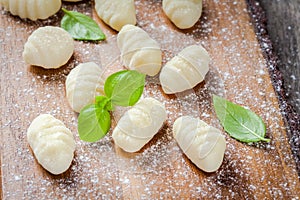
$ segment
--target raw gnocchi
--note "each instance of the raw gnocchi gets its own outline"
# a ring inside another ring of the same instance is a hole
[[[140,150],[145,144],[149,142],[162,126],[166,118],[166,112],[164,107],[162,103],[157,100],[153,98],[145,98],[141,100],[123,115],[119,121],[112,134],[112,137],[117,146],[121,147],[124,151],[129,152],[135,152]]]
[[[41,114],[33,120],[27,131],[27,139],[31,147],[38,162],[48,171],[55,175],[60,174],[66,171],[70,166],[74,156],[75,147],[75,143],[73,135],[69,129],[59,120],[48,114]]]
[[[127,24],[130,24],[135,25],[136,23],[136,14],[135,9],[134,0],[95,0],[95,8],[98,15],[102,20],[112,28],[118,31],[120,31],[123,26]]]
[[[136,70],[147,75],[152,76],[157,75],[161,68],[162,58],[162,53],[160,49],[159,45],[156,41],[149,37],[149,35],[142,29],[136,26],[130,25],[125,25],[118,34],[117,39],[117,43],[119,48],[121,52],[121,57],[123,62],[125,66],[132,70]]]
[[[87,62],[89,63],[84,63],[80,64],[73,69],[72,69],[66,79],[66,94],[68,101],[70,105],[74,111],[79,112],[85,106],[92,103],[95,99],[95,97],[100,95],[104,95],[104,80],[102,77],[102,71],[100,67],[96,64],[92,62]]]
[[[27,18],[31,20],[44,19],[45,19],[53,15],[60,10],[61,4],[61,0],[50,0],[52,1],[46,0],[0,0],[0,5],[1,5],[12,14],[15,15],[19,16],[21,18]]]
[[[44,26],[46,27],[41,27],[34,31],[29,37],[27,41],[24,46],[23,57],[26,63],[31,65],[40,66],[47,69],[54,68],[58,68],[63,65],[66,64],[71,57],[73,53],[74,49],[74,43],[73,39],[69,33],[63,29],[58,27],[50,26]]]
[[[201,16],[202,12],[202,0],[163,0],[162,4],[163,6],[163,10],[167,16],[178,28],[183,29],[191,28],[198,21]]]
[[[195,165],[204,171],[209,172],[213,172],[217,170],[221,165],[223,160],[224,154],[226,148],[226,144],[225,137],[222,135],[220,130],[210,126],[201,120],[196,118],[193,118],[189,116],[184,116],[177,119],[176,120],[173,125],[173,133],[174,137],[184,153]]]
[[[182,50],[179,54],[166,63],[166,65],[162,68],[159,79],[162,86],[163,91],[167,94],[171,94],[184,91],[192,88],[204,80],[204,78],[207,73],[209,69],[209,64],[210,58],[208,52],[200,45],[191,45]]]

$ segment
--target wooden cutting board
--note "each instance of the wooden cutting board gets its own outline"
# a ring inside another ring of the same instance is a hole
[[[185,47],[192,44],[202,44],[211,56],[210,70],[204,81],[192,90],[175,95],[167,95],[163,94],[157,77],[148,78],[144,94],[161,100],[167,108],[168,118],[159,133],[139,152],[131,154],[124,152],[115,146],[111,137],[111,131],[103,140],[91,144],[80,141],[77,132],[77,114],[72,111],[66,99],[64,82],[67,74],[79,63],[93,61],[102,66],[104,71],[109,74],[122,68],[116,43],[116,32],[112,30],[98,18],[93,8],[93,2],[85,1],[81,3],[63,3],[63,7],[85,13],[93,17],[108,37],[104,42],[83,42],[75,41],[75,52],[70,61],[64,66],[56,70],[45,70],[38,67],[26,65],[22,58],[23,47],[29,35],[39,27],[49,25],[58,26],[63,15],[61,11],[56,15],[47,20],[34,22],[15,17],[2,10],[0,16],[0,28],[1,116],[0,120],[1,134],[0,180],[1,188],[0,193],[1,199],[294,199],[299,199],[300,185],[295,164],[287,137],[287,129],[279,107],[279,103],[268,72],[268,65],[256,36],[246,1],[204,1],[203,14],[198,23],[189,30],[180,30],[173,26],[163,13],[160,0],[136,0],[138,26],[148,32],[150,36],[159,42],[163,51],[164,63]],[[74,160],[69,170],[64,174],[57,176],[52,175],[42,168],[34,157],[26,139],[26,131],[32,120],[42,113],[48,113],[63,121],[72,131],[76,140],[76,150]],[[206,173],[200,170],[186,158],[174,140],[172,134],[172,125],[177,116],[188,115],[200,118],[209,124],[221,129],[227,140],[227,147],[223,164],[216,173]],[[216,94],[249,108],[262,117],[267,126],[267,137],[271,139],[270,143],[245,144],[232,139],[224,132],[217,119],[212,107],[212,94]],[[125,109],[118,108],[112,115],[113,121],[112,129]],[[267,43],[261,46],[267,48]]]

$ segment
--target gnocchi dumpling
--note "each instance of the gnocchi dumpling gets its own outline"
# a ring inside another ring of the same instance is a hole
[[[84,63],[80,64],[73,69],[71,71],[67,77],[65,85],[66,85],[66,95],[69,103],[71,107],[74,111],[79,112],[85,106],[94,102],[96,96],[104,95],[104,80],[102,76],[102,70],[98,65],[93,62]]]
[[[220,130],[213,127],[207,124],[199,119],[188,116],[184,116],[177,119],[176,120],[173,125],[173,133],[174,137],[182,150],[187,157],[198,167],[204,171],[209,172],[213,172],[217,170],[221,165],[223,160],[224,154],[226,148],[226,144],[225,137],[222,135]]]
[[[127,24],[130,24],[135,25],[136,23],[136,14],[135,9],[134,0],[95,0],[95,9],[99,17],[107,24],[112,28],[118,31],[120,31],[123,26]]]
[[[116,145],[123,149],[124,151],[129,152],[136,152],[140,150],[145,144],[149,142],[162,126],[166,118],[166,112],[163,104],[157,100],[149,97],[141,100],[124,114],[119,121],[112,134],[112,137]]]
[[[32,149],[37,160],[41,166],[51,173],[56,175],[65,172],[70,166],[74,156],[75,146],[75,141],[71,132],[61,121],[48,114],[41,114],[33,120],[29,127],[27,131],[27,139],[29,144]]]
[[[61,0],[50,0],[52,1],[46,0],[0,0],[0,5],[1,5],[12,14],[15,15],[19,16],[21,18],[27,18],[31,20],[44,19],[45,19],[53,15],[60,10],[61,4]]]
[[[201,16],[202,12],[202,0],[163,0],[162,4],[163,6],[163,10],[167,16],[178,28],[183,29],[191,28],[198,21]]]
[[[23,57],[26,63],[31,65],[40,66],[47,69],[58,68],[67,63],[71,57],[73,53],[74,49],[74,43],[73,39],[69,33],[63,29],[59,27],[49,26],[44,26],[46,27],[41,27],[34,31],[29,37],[27,41],[24,46]]]
[[[142,29],[136,26],[132,25],[125,25],[118,34],[117,39],[117,44],[120,50],[122,60],[125,66],[132,70],[136,70],[147,75],[152,76],[158,74],[161,68],[162,58],[162,53],[160,49],[159,45],[156,41],[149,37],[149,35]]]
[[[210,58],[208,52],[200,45],[191,45],[182,50],[179,54],[166,63],[166,65],[162,68],[159,79],[162,86],[163,91],[167,94],[171,94],[184,91],[192,88],[204,80],[205,76],[209,69],[209,64]]]

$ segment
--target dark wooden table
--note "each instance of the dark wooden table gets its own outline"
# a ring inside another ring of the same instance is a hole
[[[267,26],[268,32],[273,44],[274,51],[278,56],[278,66],[280,70],[283,75],[284,81],[284,89],[285,89],[288,102],[291,104],[297,113],[300,113],[300,1],[298,0],[273,1],[267,0],[260,0],[261,5],[266,12],[267,22]]]
[[[257,30],[261,24],[255,22],[256,17],[263,13],[263,10],[252,12],[261,7],[253,1],[240,0],[236,1],[208,0],[204,1],[203,14],[198,23],[191,29],[183,31],[173,26],[163,13],[161,7],[161,0],[136,0],[138,25],[148,32],[150,36],[159,42],[163,51],[164,63],[186,46],[192,44],[202,44],[208,51],[211,57],[210,70],[204,82],[188,92],[176,95],[166,95],[162,93],[157,77],[147,79],[147,84],[144,95],[155,97],[164,103],[168,111],[168,118],[159,133],[139,152],[133,154],[125,153],[113,144],[111,132],[99,142],[91,144],[80,141],[77,132],[77,114],[72,111],[66,99],[64,83],[66,76],[74,66],[81,62],[94,61],[113,72],[122,68],[118,58],[119,52],[116,46],[116,33],[103,23],[97,16],[93,7],[93,1],[85,1],[78,3],[63,3],[63,7],[85,13],[94,18],[107,36],[107,41],[96,43],[75,41],[75,53],[66,65],[56,70],[45,70],[39,67],[26,65],[22,57],[23,46],[30,34],[39,27],[47,25],[59,26],[62,15],[62,11],[47,20],[34,22],[22,20],[1,10],[0,15],[0,90],[1,94],[0,121],[0,199],[210,199],[295,199],[299,197],[300,185],[295,158],[290,143],[289,131],[291,119],[282,113],[284,104],[273,80],[270,60],[265,51],[271,48],[272,42],[266,39],[266,29],[262,28],[264,35]],[[73,163],[68,171],[56,177],[44,170],[36,161],[26,139],[26,131],[32,120],[41,113],[48,113],[63,121],[72,131],[76,140],[76,151]],[[200,118],[209,124],[221,129],[226,138],[227,146],[223,164],[216,173],[206,173],[200,170],[184,156],[172,136],[172,125],[177,116],[187,114]],[[270,143],[245,144],[232,139],[223,130],[213,110],[211,99],[212,94],[217,94],[249,108],[261,116],[266,124],[267,137],[271,139]],[[112,129],[116,124],[122,110],[116,110],[113,116]]]
[[[297,163],[299,174],[300,166],[300,1],[298,0],[275,1],[263,0],[258,0],[266,17],[267,33],[271,40],[272,44],[272,52],[277,56],[276,63],[276,67],[278,67],[279,73],[271,74],[276,79],[281,76],[282,82],[278,81],[273,85],[278,88],[278,94],[280,97],[282,102],[281,109],[285,114],[290,128],[288,132],[289,140],[293,150],[293,153]]]

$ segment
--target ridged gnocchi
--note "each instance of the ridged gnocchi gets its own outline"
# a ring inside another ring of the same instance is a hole
[[[46,27],[41,27],[35,30],[29,37],[27,41],[24,46],[23,58],[27,64],[38,66],[48,69],[54,68],[58,68],[63,65],[66,64],[71,57],[73,53],[74,49],[74,43],[73,39],[69,33],[63,29],[58,27],[50,26],[44,26]]]
[[[118,31],[120,31],[123,26],[127,24],[130,24],[135,25],[136,23],[136,13],[135,9],[134,0],[95,0],[95,8],[98,15],[102,20],[112,28]]]
[[[0,5],[1,5],[13,15],[17,15],[21,18],[27,18],[31,20],[43,19],[47,19],[49,17],[53,15],[60,10],[61,4],[61,0],[50,0],[52,1],[46,0],[0,0]]]
[[[85,106],[94,102],[96,96],[104,95],[104,80],[102,77],[102,70],[98,65],[93,62],[84,63],[80,64],[73,69],[71,71],[67,77],[65,82],[66,88],[66,95],[69,103],[71,107],[74,111],[79,112]]]
[[[192,88],[204,80],[205,76],[209,69],[209,64],[210,58],[208,52],[200,45],[191,45],[182,50],[179,54],[166,63],[166,65],[162,68],[159,79],[162,86],[163,91],[167,94],[171,94],[184,91]]]
[[[162,4],[163,6],[163,10],[167,16],[178,28],[183,29],[191,28],[198,21],[201,16],[202,12],[202,0],[163,0]]]
[[[74,156],[75,146],[75,141],[71,132],[61,121],[48,114],[41,114],[33,120],[29,127],[27,131],[27,139],[29,144],[32,149],[37,160],[41,166],[51,173],[56,175],[65,172],[70,166]]]
[[[198,167],[204,171],[209,172],[213,172],[217,170],[221,165],[223,160],[224,154],[226,148],[226,144],[225,137],[221,133],[221,131],[207,124],[199,119],[188,116],[184,116],[177,119],[176,120],[173,125],[173,133],[174,137],[182,150],[187,157]]]
[[[147,75],[152,76],[158,74],[161,68],[162,58],[162,53],[160,49],[159,45],[156,41],[149,37],[149,35],[142,29],[136,26],[130,25],[125,25],[118,34],[117,39],[117,44],[120,50],[122,60],[125,66],[132,70],[136,70]]]
[[[124,151],[129,152],[135,152],[140,150],[145,144],[149,142],[162,126],[166,118],[166,112],[163,104],[157,100],[149,97],[141,100],[129,110],[122,116],[114,130],[113,129],[112,137],[116,145],[123,149]]]

